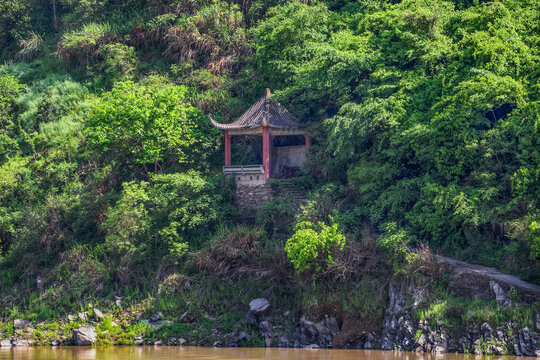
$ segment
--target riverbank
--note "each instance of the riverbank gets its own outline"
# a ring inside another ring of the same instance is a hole
[[[413,351],[419,353],[450,353],[540,356],[540,305],[533,292],[523,293],[521,289],[480,277],[476,279],[474,288],[456,274],[463,274],[463,268],[443,268],[438,281],[427,283],[391,280],[380,299],[365,282],[355,287],[344,287],[344,282],[324,289],[310,287],[285,290],[271,285],[267,279],[251,280],[239,278],[235,281],[206,283],[204,287],[196,284],[184,285],[183,293],[168,297],[164,295],[140,301],[117,297],[109,306],[101,307],[89,303],[81,307],[81,311],[45,321],[18,319],[4,319],[0,324],[0,346],[4,348],[33,346],[100,345],[186,345],[218,347],[338,348]],[[484,287],[483,280],[488,281],[488,290]],[[257,292],[265,297],[253,297]],[[381,302],[374,304],[375,298]]]

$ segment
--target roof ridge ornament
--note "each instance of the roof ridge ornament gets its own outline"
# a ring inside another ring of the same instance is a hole
[[[269,88],[266,88],[265,91],[265,98],[268,99],[271,97],[271,92]]]

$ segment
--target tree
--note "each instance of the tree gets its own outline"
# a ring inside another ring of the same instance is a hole
[[[117,83],[113,90],[104,94],[96,104],[86,123],[86,133],[89,144],[107,159],[114,159],[125,165],[134,167],[141,166],[148,177],[150,171],[158,173],[176,163],[191,167],[203,167],[205,161],[217,147],[219,137],[217,132],[203,114],[186,100],[187,88],[182,86],[171,86],[161,89],[153,89],[131,82]]]
[[[315,223],[306,221],[298,223],[295,227],[295,234],[286,242],[285,249],[287,255],[293,264],[298,274],[311,269],[317,271],[321,270],[334,261],[332,257],[335,251],[343,251],[346,241],[345,237],[340,231],[337,223],[334,223],[333,218],[330,216],[331,226],[321,222]]]

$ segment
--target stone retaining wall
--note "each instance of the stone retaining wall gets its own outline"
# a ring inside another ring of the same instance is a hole
[[[272,191],[269,185],[265,183],[266,184],[252,185],[247,185],[237,184],[236,190],[238,206],[243,209],[255,209],[261,206],[265,202],[272,198]]]

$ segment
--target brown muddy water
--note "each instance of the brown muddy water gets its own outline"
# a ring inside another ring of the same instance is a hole
[[[46,347],[18,348],[0,348],[0,360],[14,359],[29,360],[112,360],[128,359],[145,360],[164,360],[181,359],[192,360],[196,359],[207,360],[226,360],[237,359],[250,360],[254,359],[277,360],[288,360],[292,359],[305,360],[428,360],[483,360],[487,356],[475,355],[451,354],[439,354],[435,355],[371,350],[333,350],[319,349],[231,348],[179,347],[164,347],[60,347],[56,348]],[[512,356],[495,356],[487,358],[492,359],[516,360],[519,358]]]

